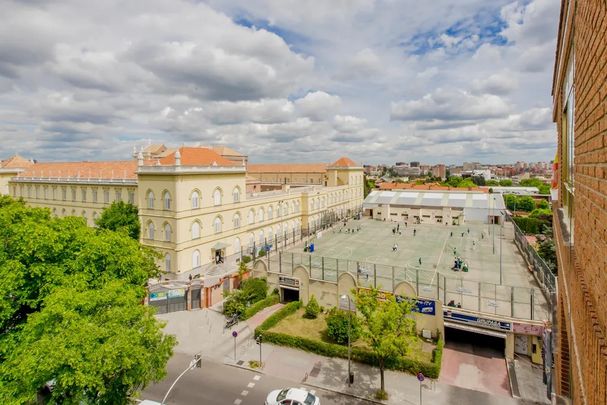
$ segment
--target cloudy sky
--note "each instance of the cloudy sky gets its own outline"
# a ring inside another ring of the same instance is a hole
[[[133,147],[149,143],[184,144],[225,144],[249,155],[252,161],[331,161],[344,154],[362,163],[412,161],[457,163],[466,160],[497,162],[551,160],[555,150],[555,128],[551,121],[551,81],[560,2],[552,0],[331,0],[219,0],[197,1],[173,0],[85,1],[5,0],[0,2],[0,132],[1,158],[16,153],[41,160],[128,159]]]

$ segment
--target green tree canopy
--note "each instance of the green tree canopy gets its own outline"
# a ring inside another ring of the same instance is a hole
[[[107,229],[115,231],[125,229],[130,237],[136,240],[139,240],[141,228],[138,215],[138,208],[132,204],[121,201],[114,201],[109,207],[104,209],[100,217],[95,222],[98,227],[103,229]]]
[[[416,333],[415,321],[407,315],[411,313],[413,304],[407,300],[397,303],[393,295],[384,296],[376,289],[359,289],[355,294],[356,307],[358,311],[362,337],[376,356],[380,370],[381,387],[377,397],[386,397],[384,375],[386,361],[406,354],[411,342],[415,339]]]
[[[47,383],[53,381],[54,387],[49,403],[80,403],[123,404],[151,381],[161,378],[175,341],[161,333],[162,325],[154,319],[152,308],[142,305],[147,280],[160,274],[155,262],[158,256],[125,234],[87,227],[82,217],[52,218],[48,209],[30,208],[7,197],[0,197],[0,276],[0,404],[14,404],[35,401],[37,392]]]
[[[504,179],[499,181],[499,185],[505,187],[511,187],[513,184],[512,180],[508,179]]]
[[[366,198],[369,193],[376,187],[375,181],[376,180],[367,178],[365,174],[364,179],[364,198]]]
[[[485,185],[488,186],[498,186],[499,184],[500,183],[496,180],[488,180]]]

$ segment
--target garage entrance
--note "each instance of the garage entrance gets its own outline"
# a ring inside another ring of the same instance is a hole
[[[299,290],[282,286],[281,285],[280,291],[281,301],[282,303],[286,303],[295,301],[299,301]]]
[[[443,354],[443,360],[440,381],[452,385],[474,390],[486,392],[494,395],[511,396],[507,370],[507,364],[505,358],[506,334],[496,330],[492,330],[445,321],[445,344]]]

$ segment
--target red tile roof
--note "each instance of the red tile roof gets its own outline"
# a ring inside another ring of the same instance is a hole
[[[488,189],[482,189],[478,187],[454,188],[456,187],[445,186],[435,183],[427,184],[403,183],[397,183],[383,182],[378,184],[378,188],[381,190],[401,190],[403,189],[420,190],[451,191],[449,190],[458,191],[472,191],[488,193]]]
[[[341,157],[341,158],[331,164],[330,166],[335,167],[360,167],[354,161],[347,157]]]
[[[323,163],[292,164],[286,163],[281,163],[277,164],[247,164],[247,172],[252,173],[325,173],[326,171],[327,164]]]
[[[213,165],[222,166],[238,166],[242,163],[233,162],[223,157],[211,149],[202,147],[180,147],[179,150],[181,157],[181,166],[209,166]],[[166,156],[159,159],[160,165],[175,165],[175,157],[176,151]],[[147,162],[152,165],[156,162]]]
[[[66,178],[97,179],[136,179],[137,162],[134,159],[129,161],[108,161],[86,162],[65,162],[37,163],[31,166],[18,175],[20,177]]]
[[[4,169],[13,168],[26,168],[34,164],[34,163],[18,155],[15,155],[6,160],[1,161],[0,166],[0,168]]]

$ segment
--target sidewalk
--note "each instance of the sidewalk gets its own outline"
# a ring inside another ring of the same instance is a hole
[[[359,363],[352,363],[352,371],[354,375],[354,384],[349,388],[347,384],[347,359],[329,358],[289,348],[267,344],[262,345],[262,360],[264,364],[262,373],[295,381],[314,387],[330,390],[366,399],[373,399],[373,395],[380,385],[379,369]],[[455,405],[474,404],[487,404],[504,405],[525,403],[507,397],[495,396],[482,392],[457,387],[433,381],[426,379],[422,385],[422,397],[424,403],[433,404],[451,404]],[[401,372],[385,371],[385,378],[386,388],[389,394],[389,400],[378,403],[419,405],[420,384],[415,376]],[[253,345],[241,354],[238,360],[241,366],[246,366],[250,360],[259,360],[259,346]],[[226,364],[235,364],[232,360]]]

